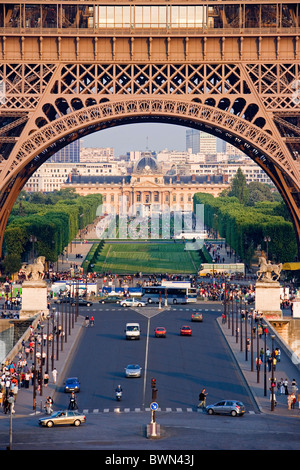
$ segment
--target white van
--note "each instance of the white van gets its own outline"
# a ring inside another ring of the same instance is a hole
[[[141,331],[139,323],[127,323],[126,326],[125,331],[126,339],[140,339],[140,335]]]

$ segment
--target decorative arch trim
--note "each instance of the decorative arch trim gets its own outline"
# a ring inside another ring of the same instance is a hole
[[[248,147],[250,156],[252,152],[261,154],[262,161],[270,161],[276,166],[280,168],[286,176],[292,180],[296,188],[300,189],[297,174],[297,169],[291,160],[286,157],[283,149],[278,141],[268,132],[263,130],[256,125],[227,111],[204,104],[175,99],[151,98],[138,97],[133,99],[125,98],[121,100],[105,102],[82,108],[62,116],[34,131],[20,146],[12,164],[8,160],[4,180],[4,184],[36,157],[60,139],[82,129],[87,133],[90,127],[93,131],[95,126],[113,121],[117,122],[132,118],[145,117],[157,119],[167,117],[180,123],[191,127],[204,124],[208,132],[219,132],[222,139],[229,141],[233,138],[238,142],[245,143],[245,154]]]

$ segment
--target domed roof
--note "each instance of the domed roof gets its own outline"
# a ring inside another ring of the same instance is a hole
[[[150,155],[145,155],[138,161],[135,168],[135,172],[138,173],[156,173],[160,171],[159,165],[154,157]]]

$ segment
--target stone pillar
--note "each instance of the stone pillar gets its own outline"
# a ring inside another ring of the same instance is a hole
[[[46,315],[48,314],[47,299],[47,285],[45,281],[41,280],[33,281],[24,281],[22,287],[22,308],[19,314],[19,318],[24,320],[25,319],[33,317],[42,312]]]
[[[282,319],[282,312],[280,308],[280,286],[279,282],[275,281],[267,282],[269,281],[257,281],[255,288],[255,309],[257,312],[262,313],[264,317],[271,319]]]

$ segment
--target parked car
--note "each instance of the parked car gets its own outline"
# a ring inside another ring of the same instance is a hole
[[[163,327],[157,327],[155,330],[155,337],[161,337],[166,338],[166,329]]]
[[[197,321],[201,322],[203,321],[203,317],[202,313],[193,313],[191,319],[191,321]]]
[[[207,413],[211,415],[214,414],[228,414],[234,417],[237,416],[242,416],[245,412],[245,408],[243,403],[239,401],[233,400],[223,400],[211,405],[208,405],[206,408]]]
[[[181,327],[180,331],[180,335],[185,336],[191,336],[192,334],[192,330],[189,326],[185,326],[185,325]]]
[[[118,296],[104,296],[106,297],[102,297],[99,301],[99,303],[105,304],[106,303],[120,303],[122,299]]]
[[[55,298],[54,303],[58,304],[65,303],[71,303],[72,306],[76,306],[77,301],[76,298],[68,297],[64,297],[62,298],[56,299]],[[80,298],[78,298],[78,305],[81,306],[85,306],[89,307],[94,304],[93,303],[84,299]]]
[[[65,393],[72,392],[79,392],[80,390],[80,383],[77,377],[74,377],[66,379],[64,386],[64,391]]]
[[[125,373],[126,377],[141,377],[141,371],[142,371],[141,367],[137,364],[129,364],[125,369]]]
[[[146,306],[146,303],[140,300],[135,300],[134,298],[130,298],[128,299],[122,300],[120,303],[121,306],[126,307],[142,307]]]
[[[70,297],[61,297],[63,298],[58,298],[54,300],[54,302],[55,304],[70,303],[73,301],[74,301],[74,299]]]
[[[45,417],[39,419],[39,425],[45,426],[50,428],[56,425],[71,425],[78,426],[87,421],[85,415],[75,410],[65,410],[63,411],[59,411],[55,412],[50,416]]]

